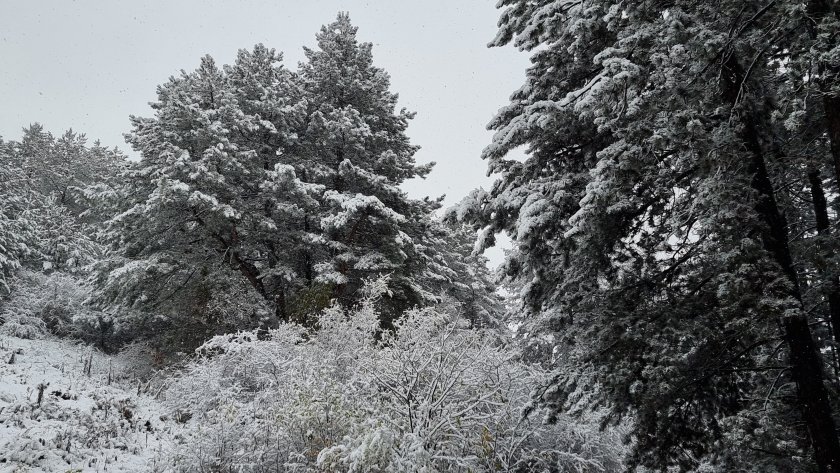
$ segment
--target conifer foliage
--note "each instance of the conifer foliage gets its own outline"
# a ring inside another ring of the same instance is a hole
[[[831,342],[822,336],[829,323],[828,308],[836,282],[823,185],[836,192],[838,183],[821,181],[819,171],[831,164],[837,76],[836,7],[829,2],[711,2],[502,0],[498,34],[491,46],[510,44],[533,53],[525,84],[489,125],[496,137],[483,153],[491,172],[500,176],[490,192],[475,192],[457,213],[486,233],[508,232],[516,243],[503,269],[508,277],[521,286],[524,306],[531,313],[528,335],[535,346],[551,340],[546,360],[556,367],[555,381],[535,392],[539,401],[559,411],[607,405],[615,421],[628,417],[635,428],[630,465],[690,471],[811,471],[797,459],[805,457],[821,471],[840,471],[840,446],[835,421],[837,380],[829,369]],[[796,199],[810,186],[819,215],[815,229],[813,211]],[[506,159],[507,152],[524,145],[529,155],[524,162]],[[799,250],[815,243],[823,252],[817,263]],[[813,128],[798,124],[807,116]]]
[[[17,186],[23,178],[18,170],[4,159],[0,164],[0,186],[4,196],[2,209],[0,209],[0,285],[4,290],[8,291],[7,277],[20,267],[20,258],[27,252],[25,242],[31,229],[22,212],[26,205],[26,195],[21,195]],[[5,143],[0,142],[0,149],[5,150]]]
[[[133,130],[126,138],[142,156],[140,163],[126,171],[108,230],[114,253],[100,268],[97,284],[101,289],[96,301],[103,307],[122,305],[152,314],[183,312],[209,330],[275,326],[280,320],[314,324],[313,316],[334,301],[352,307],[364,279],[389,274],[390,295],[382,300],[383,328],[404,310],[436,301],[445,290],[440,284],[461,276],[437,258],[440,235],[450,232],[431,215],[440,205],[438,200],[409,198],[399,187],[405,180],[426,176],[433,164],[417,165],[413,156],[417,149],[404,133],[413,114],[396,108],[398,96],[389,90],[389,74],[373,65],[370,43],[359,43],[348,15],[343,13],[316,35],[317,47],[305,49],[306,59],[294,73],[282,67],[280,54],[261,45],[239,52],[234,64],[220,67],[208,55],[194,72],[183,72],[159,87],[154,118],[132,117]],[[490,308],[495,298],[483,267],[462,283],[478,282],[480,295],[470,294],[468,304]],[[231,321],[226,314],[241,314]],[[243,315],[242,304],[251,308]]]
[[[324,186],[321,224],[329,256],[315,265],[319,280],[332,284],[339,299],[352,300],[362,278],[385,272],[393,273],[394,298],[402,299],[405,308],[423,302],[425,291],[409,278],[423,271],[423,256],[417,248],[428,226],[428,216],[437,206],[436,202],[410,200],[398,186],[406,180],[427,175],[433,164],[418,166],[412,157],[418,148],[410,143],[405,131],[413,114],[403,110],[395,111],[398,96],[389,91],[389,75],[372,64],[371,43],[359,43],[348,15],[340,13],[336,21],[323,27],[317,37],[317,49],[304,48],[307,61],[301,64],[299,72],[307,106],[306,129],[302,132],[300,164],[311,181]]]
[[[295,284],[289,250],[304,239],[294,222],[309,208],[318,205],[313,196],[316,189],[301,182],[291,167],[280,162],[277,156],[293,137],[291,125],[300,119],[295,106],[291,74],[280,65],[278,54],[259,45],[252,51],[240,51],[234,65],[219,69],[211,57],[204,57],[196,71],[175,77],[159,87],[155,118],[131,118],[135,129],[126,137],[142,155],[142,160],[125,174],[124,211],[110,221],[113,239],[122,250],[108,268],[105,295],[130,306],[145,302],[159,303],[161,297],[171,297],[178,302],[186,294],[201,306],[214,301],[214,292],[230,290],[231,278],[241,277],[247,282],[248,292],[275,306],[279,317],[284,309],[282,298],[289,284]],[[202,302],[199,294],[210,291]],[[123,268],[114,274],[114,265]]]
[[[90,147],[85,136],[69,130],[57,138],[36,123],[24,129],[20,141],[0,142],[0,279],[0,294],[7,295],[9,291],[8,279],[15,271],[23,266],[39,270],[76,272],[97,258],[101,251],[93,237],[98,219],[95,204],[87,198],[86,189],[91,185],[107,186],[123,164],[123,157],[118,151],[106,149],[97,141]]]

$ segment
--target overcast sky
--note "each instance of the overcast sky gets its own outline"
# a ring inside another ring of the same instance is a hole
[[[400,94],[400,105],[418,113],[407,131],[414,142],[423,148],[416,156],[419,162],[435,161],[439,164],[425,181],[406,183],[405,188],[413,197],[447,194],[446,204],[453,204],[473,188],[490,184],[480,153],[492,136],[484,126],[523,82],[528,57],[511,47],[487,49],[486,44],[495,36],[498,14],[494,0],[358,1],[103,1],[5,1],[0,21],[0,137],[18,140],[21,127],[37,121],[56,134],[71,127],[108,146],[116,146],[136,157],[121,137],[129,129],[128,115],[150,116],[148,102],[154,100],[156,86],[181,69],[194,70],[203,54],[211,54],[219,64],[232,62],[237,50],[261,42],[284,53],[285,63],[292,70],[303,57],[302,46],[313,46],[320,26],[333,20],[338,11],[348,11],[362,41],[373,42],[374,63],[391,74],[393,91]]]

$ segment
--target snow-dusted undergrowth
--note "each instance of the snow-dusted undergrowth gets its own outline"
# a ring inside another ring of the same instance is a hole
[[[313,334],[293,325],[282,326],[263,341],[254,332],[213,338],[200,350],[204,355],[189,366],[166,392],[168,409],[188,419],[185,442],[176,445],[169,460],[180,469],[191,471],[599,471],[611,468],[619,453],[610,435],[562,422],[546,426],[538,416],[522,418],[532,388],[544,374],[519,362],[498,336],[464,328],[464,322],[444,311],[429,309],[411,311],[399,321],[396,334],[383,334],[379,342],[374,341],[379,318],[374,302],[385,286],[380,283],[367,287],[371,294],[351,313],[334,307],[322,314],[319,330]]]
[[[148,392],[153,384],[139,381],[146,377],[151,356],[140,349],[130,349],[115,357],[104,355],[90,347],[68,341],[49,338],[36,340],[24,339],[3,335],[0,339],[0,471],[36,472],[41,471],[162,471],[161,466],[155,464],[157,451],[170,441],[171,422],[163,422],[161,407]]]
[[[545,374],[520,362],[498,334],[466,329],[466,322],[453,315],[455,308],[414,310],[401,318],[396,333],[377,334],[379,319],[375,303],[387,286],[382,282],[368,285],[369,294],[353,312],[335,308],[323,312],[317,331],[289,324],[265,334],[250,332],[215,337],[199,349],[195,360],[165,376],[149,371],[153,356],[138,346],[111,358],[84,346],[51,339],[33,340],[3,337],[0,348],[0,470],[21,471],[360,471],[610,471],[621,452],[615,437],[568,421],[546,426],[538,416],[523,417],[532,389]],[[39,406],[39,385],[44,386]]]

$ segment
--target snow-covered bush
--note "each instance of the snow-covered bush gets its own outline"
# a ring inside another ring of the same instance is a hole
[[[26,312],[17,310],[2,310],[0,313],[0,335],[4,335],[27,339],[40,339],[48,332],[43,321],[39,318],[31,315]]]
[[[519,471],[600,471],[611,468],[621,452],[614,434],[562,421],[546,425],[538,417],[522,416],[530,401],[530,391],[546,374],[517,361],[515,354],[498,334],[466,329],[467,321],[455,315],[454,306],[409,311],[398,323],[395,333],[377,334],[379,318],[376,301],[388,287],[381,280],[367,285],[368,294],[354,311],[331,307],[321,315],[317,332],[292,324],[284,324],[261,339],[255,331],[215,337],[199,349],[199,355],[164,393],[171,415],[187,422],[184,440],[165,456],[180,471]]]
[[[23,269],[10,280],[10,295],[4,300],[0,301],[0,333],[26,339],[41,338],[52,329],[63,331],[64,326],[68,323],[70,317],[66,309],[65,290],[59,291],[59,285],[48,289],[47,279],[62,282],[62,276],[56,273],[50,276]]]
[[[20,270],[10,281],[10,293],[6,300],[0,301],[0,333],[23,338],[41,338],[48,333],[64,337],[71,337],[95,344],[101,348],[113,346],[115,334],[111,317],[103,312],[91,308],[85,302],[89,296],[89,290],[82,283],[81,276],[60,272],[43,273],[29,270]]]

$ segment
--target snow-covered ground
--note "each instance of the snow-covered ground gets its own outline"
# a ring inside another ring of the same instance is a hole
[[[140,348],[127,351],[117,356],[107,356],[89,347],[64,340],[28,340],[0,335],[0,472],[37,472],[162,471],[166,469],[158,460],[176,435],[179,425],[165,415],[161,406],[155,399],[155,383],[147,381],[151,374],[152,356]]]

